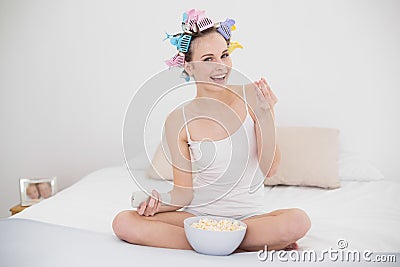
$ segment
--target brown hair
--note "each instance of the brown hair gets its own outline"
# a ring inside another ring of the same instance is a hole
[[[192,61],[193,46],[192,45],[194,40],[195,40],[198,38],[203,37],[207,35],[215,32],[219,33],[215,27],[212,27],[197,33],[194,36],[193,34],[190,43],[190,45],[188,51],[185,55],[185,61],[188,62]],[[230,43],[230,39],[226,40],[227,45],[231,44]]]

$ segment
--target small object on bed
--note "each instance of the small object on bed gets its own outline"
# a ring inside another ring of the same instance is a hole
[[[52,177],[50,178],[23,178],[19,179],[20,190],[20,194],[21,206],[30,206],[39,202],[44,199],[48,198],[54,195],[57,191],[57,177]]]
[[[133,192],[131,198],[131,206],[134,208],[138,208],[139,205],[143,202],[148,200],[150,196],[150,195],[142,191],[135,191],[137,192]],[[169,193],[160,193],[161,202],[166,204],[170,204],[171,202],[171,197]]]
[[[239,246],[243,240],[247,229],[247,225],[241,221],[223,217],[213,216],[198,216],[194,217],[191,217],[184,220],[184,228],[186,236],[190,244],[196,252],[203,254],[221,256],[225,256],[234,252]],[[235,230],[227,230],[230,228]],[[219,230],[214,229],[219,227]],[[214,224],[215,220],[217,224]]]

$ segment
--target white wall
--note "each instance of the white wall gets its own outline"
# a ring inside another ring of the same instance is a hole
[[[1,0],[0,6],[0,217],[8,217],[10,207],[19,202],[18,179],[22,177],[58,176],[60,188],[64,188],[88,173],[100,168],[123,164],[122,143],[122,127],[124,114],[134,92],[147,78],[165,68],[163,60],[170,58],[175,51],[168,41],[162,42],[165,30],[171,33],[180,31],[180,21],[183,12],[193,7],[207,10],[208,15],[222,21],[228,16],[237,19],[237,29],[233,34],[233,39],[241,42],[246,47],[233,53],[234,66],[254,79],[265,76],[279,99],[276,109],[278,125],[308,125],[340,128],[343,142],[342,149],[360,153],[372,161],[387,177],[394,178],[399,174],[400,129],[399,122],[400,106],[397,102],[400,86],[400,32],[400,1],[367,1],[359,0],[319,1],[201,1],[166,1],[142,1],[138,4],[131,1],[55,1],[47,0],[27,1]]]

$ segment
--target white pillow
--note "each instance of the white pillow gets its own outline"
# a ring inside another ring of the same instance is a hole
[[[350,152],[340,152],[338,156],[337,164],[338,172],[338,178],[342,181],[373,181],[380,180],[384,179],[384,175],[369,161],[357,154]],[[166,159],[161,146],[160,143],[152,160],[152,165],[148,168],[146,173],[148,178],[159,179],[173,180],[172,168]]]
[[[343,152],[339,154],[338,165],[339,178],[343,181],[375,181],[384,179],[384,175],[369,161],[361,156],[354,153],[348,152]]]

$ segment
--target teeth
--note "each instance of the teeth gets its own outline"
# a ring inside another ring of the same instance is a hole
[[[211,78],[215,78],[220,79],[225,77],[225,74],[218,76],[211,76]]]

